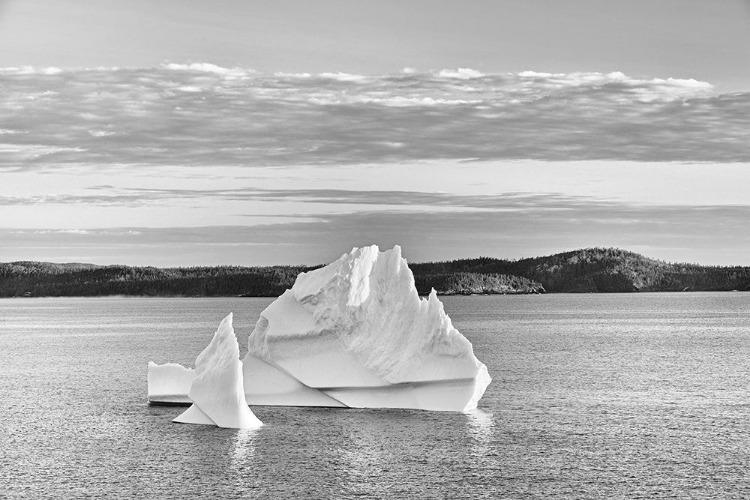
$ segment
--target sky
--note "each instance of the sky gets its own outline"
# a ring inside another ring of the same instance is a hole
[[[276,1],[272,2],[173,0],[0,0],[0,262],[23,260],[166,266],[306,264],[327,263],[357,245],[400,246],[410,262],[476,257],[523,258],[588,247],[619,247],[671,262],[750,266],[750,1],[646,0],[607,3],[599,0],[387,1]]]

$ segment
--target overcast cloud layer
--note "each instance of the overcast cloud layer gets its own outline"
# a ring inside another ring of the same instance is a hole
[[[87,165],[125,164],[190,166],[235,165],[351,164],[446,159],[633,160],[637,161],[750,162],[750,93],[717,94],[708,82],[662,78],[637,79],[620,73],[555,74],[527,72],[516,74],[485,75],[470,69],[421,72],[406,69],[400,74],[377,76],[341,74],[285,74],[265,75],[238,68],[230,69],[205,64],[168,64],[156,69],[90,69],[73,71],[50,68],[7,68],[0,70],[0,106],[4,114],[0,130],[0,169],[37,169],[73,163]]]
[[[524,257],[589,246],[617,246],[667,260],[725,264],[746,263],[750,242],[745,230],[750,211],[746,195],[750,158],[750,92],[720,94],[708,83],[690,79],[636,78],[619,73],[530,73],[486,75],[468,68],[423,72],[407,69],[393,75],[311,74],[266,74],[205,64],[167,64],[155,69],[111,69],[7,68],[0,70],[0,261],[39,260],[156,265],[323,263],[359,244],[402,245],[409,260],[420,261],[479,256]]]

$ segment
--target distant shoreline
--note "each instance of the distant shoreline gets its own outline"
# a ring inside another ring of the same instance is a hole
[[[680,292],[695,291],[750,291],[750,267],[721,267],[659,261],[628,251],[611,248],[590,248],[547,256],[510,261],[486,257],[448,261],[410,264],[418,293],[425,296],[433,289],[440,295],[508,295],[554,293]],[[277,297],[292,286],[297,276],[321,266],[283,266],[251,267],[233,266],[169,268],[118,266],[101,266],[90,264],[60,264],[26,261],[0,263],[0,297],[85,297],[108,296],[163,297]]]
[[[254,299],[262,298],[269,299],[277,298],[273,296],[227,295],[203,296],[197,295],[193,296],[181,295],[129,295],[115,294],[113,295],[53,295],[37,296],[0,296],[0,300],[16,300],[20,301],[38,299],[65,299],[69,298],[92,299],[114,299],[118,298],[127,299],[219,299],[223,298]],[[629,295],[636,294],[680,294],[703,293],[746,293],[750,290],[692,290],[686,291],[668,290],[666,291],[622,292],[563,292],[541,293],[528,293],[524,292],[512,293],[436,293],[440,297],[471,297],[476,298],[498,296],[559,295],[608,295],[625,294]],[[430,294],[417,294],[422,298],[426,298]]]

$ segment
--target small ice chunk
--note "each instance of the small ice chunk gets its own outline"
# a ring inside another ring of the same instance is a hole
[[[150,403],[169,404],[178,404],[191,403],[187,395],[195,375],[195,370],[176,363],[167,363],[159,365],[153,362],[149,362],[148,367],[148,399]]]
[[[250,410],[245,399],[242,364],[239,358],[239,348],[232,325],[232,314],[230,313],[220,324],[211,342],[196,360],[195,376],[188,394],[194,405],[173,420],[180,423],[211,424],[227,428],[252,428],[262,426],[262,422]]]

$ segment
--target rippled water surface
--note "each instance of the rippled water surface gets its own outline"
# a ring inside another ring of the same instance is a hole
[[[272,299],[184,299],[124,298],[0,299],[0,497],[100,497],[392,498],[750,498],[750,293],[645,294],[448,297],[442,299],[455,325],[469,340],[494,379],[475,413],[466,414],[413,411],[252,407],[265,426],[255,431],[242,431],[170,423],[182,409],[146,405],[146,367],[148,360],[192,365],[225,314],[231,311],[242,351],[259,313]]]

